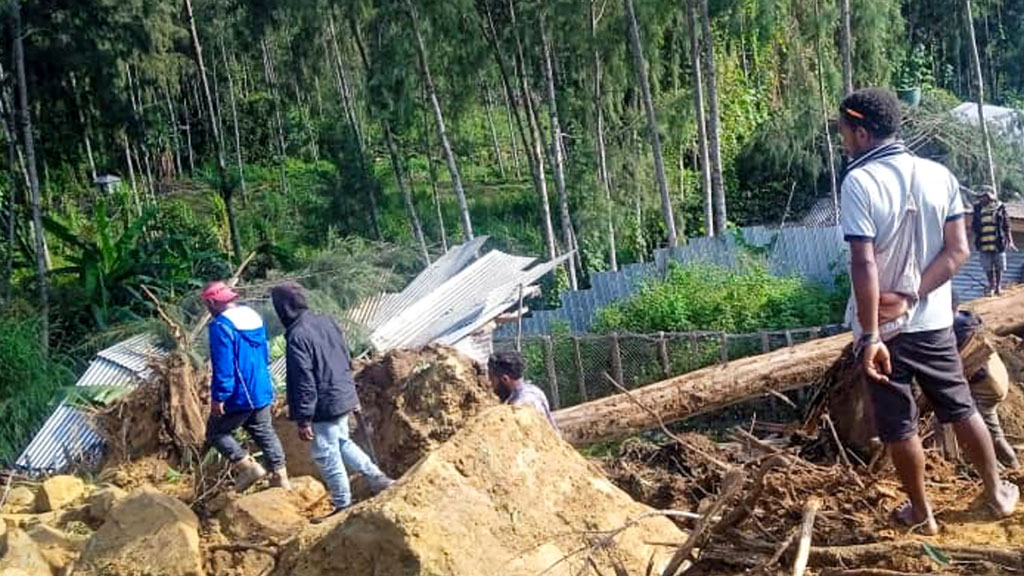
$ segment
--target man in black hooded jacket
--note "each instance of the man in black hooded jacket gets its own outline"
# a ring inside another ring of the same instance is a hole
[[[349,436],[348,415],[359,409],[359,402],[351,372],[351,358],[343,332],[333,319],[309,312],[308,302],[302,287],[289,281],[272,289],[273,306],[286,329],[286,375],[289,418],[297,423],[299,438],[312,442],[311,452],[331,493],[336,514],[351,505],[351,491],[348,476],[348,469],[361,474],[375,493],[383,490],[393,483]]]

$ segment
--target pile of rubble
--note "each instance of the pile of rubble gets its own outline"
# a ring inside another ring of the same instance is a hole
[[[231,491],[230,471],[219,463],[168,457],[166,439],[134,438],[88,482],[71,475],[44,479],[7,478],[0,527],[0,576],[202,576],[453,575],[506,574],[518,576],[597,574],[640,576],[682,568],[686,574],[790,573],[803,529],[813,538],[805,556],[809,575],[1000,574],[1024,571],[1024,514],[993,522],[975,497],[979,489],[966,466],[929,451],[928,480],[944,533],[926,540],[892,525],[889,512],[904,499],[890,467],[843,461],[828,434],[807,434],[805,427],[760,422],[717,432],[715,440],[698,434],[645,434],[614,445],[601,456],[585,458],[530,409],[500,406],[476,365],[450,348],[428,347],[415,352],[396,351],[360,368],[357,377],[362,405],[382,468],[400,480],[395,486],[318,525],[309,522],[330,509],[329,497],[308,457],[308,444],[299,441],[281,412],[277,424],[294,478],[292,491],[259,486],[240,496]],[[1024,393],[1016,383],[1001,411],[1008,435],[1016,442],[1024,441]],[[1011,373],[1020,381],[1024,360],[1018,341],[1000,340]],[[161,397],[144,387],[123,401],[139,415],[156,413],[142,399]]]

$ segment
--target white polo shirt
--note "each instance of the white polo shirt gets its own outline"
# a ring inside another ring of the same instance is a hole
[[[916,257],[923,272],[944,248],[944,227],[947,222],[964,216],[967,210],[961,198],[958,181],[947,168],[935,162],[906,153],[870,162],[849,172],[842,185],[841,224],[846,240],[867,239],[884,246],[891,240],[905,211],[908,194],[914,194],[921,216],[918,221]],[[920,301],[903,332],[923,332],[947,328],[953,325],[951,284],[947,282]]]

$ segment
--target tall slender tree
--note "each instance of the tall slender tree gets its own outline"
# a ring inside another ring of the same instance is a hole
[[[848,95],[854,91],[853,77],[851,15],[851,0],[840,0],[840,30],[839,39],[844,95]]]
[[[673,204],[671,199],[666,176],[659,129],[648,77],[646,60],[644,56],[632,0],[624,0],[624,4],[629,42],[633,58],[633,66],[641,92],[643,105],[646,113],[650,139],[654,158],[655,174],[661,198],[663,216],[668,236],[668,247],[675,247],[678,243]]]
[[[597,0],[590,0],[589,6],[590,10],[589,18],[591,34],[593,65],[593,98],[599,178],[604,194],[606,225],[606,239],[608,246],[608,256],[609,266],[612,271],[618,271],[616,236],[614,220],[614,206],[611,190],[611,177],[608,169],[604,129],[604,111],[602,81],[602,66],[597,35],[597,27],[599,16],[596,10]]]
[[[191,0],[185,0],[186,17],[190,31],[196,63],[206,102],[208,118],[217,156],[218,188],[226,210],[232,247],[236,257],[240,262],[244,257],[233,205],[233,196],[234,188],[228,177],[223,142],[217,119],[214,101],[208,80],[200,41],[194,16]]]
[[[381,121],[381,129],[383,133],[397,182],[403,201],[412,231],[425,266],[429,266],[431,261],[421,224],[415,205],[412,193],[411,183],[407,177],[403,165],[404,159],[396,140],[391,123],[384,111],[377,111]],[[354,17],[349,13],[349,24],[365,74],[368,82],[371,71],[370,58],[357,23]]]
[[[721,236],[726,231],[727,216],[725,186],[723,175],[723,163],[721,155],[719,102],[714,41],[708,4],[708,0],[700,0],[702,30],[704,42],[705,72],[707,80],[708,118],[708,136],[714,211],[714,227],[716,236]]]
[[[490,85],[481,77],[481,85],[484,95],[485,111],[491,137],[493,151],[496,163],[498,165],[500,177],[504,180],[506,177],[506,172],[498,137],[497,131],[493,116],[493,96]]]
[[[530,159],[531,169],[535,187],[539,195],[543,231],[547,256],[550,261],[557,256],[545,171],[543,145],[538,119],[533,102],[532,92],[525,65],[524,51],[516,17],[515,0],[507,0],[507,6],[509,11],[510,25],[515,42],[514,58],[520,93],[520,98],[528,130],[524,136],[524,146],[527,150]],[[492,20],[491,30],[496,42],[497,36]]]
[[[559,120],[554,74],[552,63],[551,46],[548,36],[545,14],[542,7],[539,21],[545,79],[549,113],[549,120],[552,137],[552,151],[554,175],[559,202],[561,225],[564,244],[569,251],[573,250],[573,229],[565,178],[561,124]],[[566,269],[568,273],[571,290],[578,290],[578,284],[576,262],[576,257],[571,257],[566,262]]]
[[[246,198],[246,184],[242,149],[236,99],[235,86],[230,64],[228,60],[223,37],[221,37],[220,42],[221,54],[229,91],[229,101],[232,117],[232,122],[235,145],[235,155],[239,179],[239,188],[240,194],[244,203]]]
[[[814,0],[814,8],[816,23],[815,43],[818,84],[825,139],[825,148],[826,164],[828,168],[830,189],[833,207],[833,225],[839,226],[839,203],[837,177],[831,131],[829,123],[829,106],[826,92],[823,61],[824,57],[821,38],[823,29],[820,25],[820,13],[819,0]]]
[[[412,0],[405,0],[405,5],[415,40],[415,45],[418,56],[420,69],[426,86],[429,100],[435,116],[435,123],[448,167],[459,208],[464,240],[468,242],[474,238],[474,234],[467,200],[462,180],[454,154],[448,137],[443,114],[437,95],[435,84],[429,66],[429,60],[426,45],[420,30],[419,16]]]
[[[701,181],[701,186],[704,202],[704,218],[706,235],[714,236],[715,232],[709,148],[705,107],[705,93],[701,68],[700,31],[697,25],[697,0],[687,0],[687,22],[690,41],[690,54],[693,79],[693,92],[695,116],[698,140],[698,153],[700,161]]]
[[[29,197],[31,208],[35,253],[37,281],[39,293],[41,345],[46,354],[49,350],[49,288],[47,258],[47,248],[42,216],[42,206],[36,162],[36,153],[26,76],[20,0],[10,2],[11,20],[12,48],[17,84],[18,113],[29,180]]]
[[[976,87],[977,104],[980,132],[983,140],[986,156],[989,181],[995,190],[999,190],[997,181],[995,164],[987,122],[985,117],[984,104],[985,100],[984,81],[975,31],[971,0],[963,0],[963,7],[968,36],[972,65],[972,70]]]

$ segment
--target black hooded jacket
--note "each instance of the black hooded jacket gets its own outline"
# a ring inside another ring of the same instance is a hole
[[[272,300],[278,316],[286,328],[286,375],[289,418],[302,424],[331,420],[350,412],[358,406],[358,398],[352,377],[350,353],[343,332],[333,319],[311,313],[302,287],[294,283],[286,283],[272,289]]]

